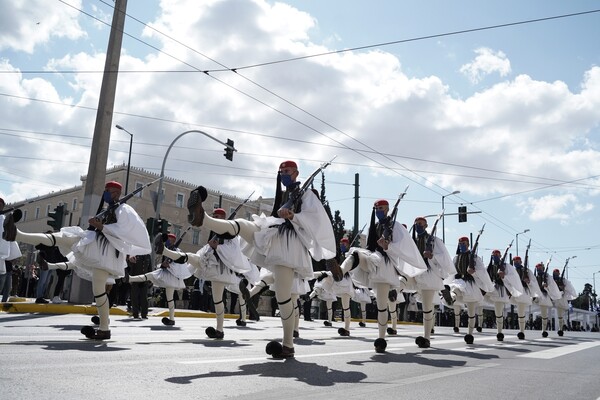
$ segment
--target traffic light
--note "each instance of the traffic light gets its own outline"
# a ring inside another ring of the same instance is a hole
[[[465,206],[459,206],[458,209],[458,222],[467,222],[467,207]]]
[[[54,210],[54,212],[49,212],[47,216],[51,219],[46,223],[49,225],[53,228],[54,231],[60,231],[63,225],[63,223],[65,212],[65,206],[63,205],[58,205]]]
[[[153,237],[160,232],[160,220],[156,220],[155,218],[151,217],[149,218],[148,218],[146,223],[146,227],[150,236]]]
[[[233,157],[234,147],[234,141],[230,139],[227,139],[227,147],[224,149],[225,151],[224,155],[227,160],[232,161]]]
[[[152,217],[147,218],[146,227],[150,236],[153,237],[160,233],[163,234],[167,234],[169,229],[170,225],[167,220],[161,219],[156,219]]]
[[[158,221],[159,231],[164,234],[167,234],[169,229],[170,225],[167,220],[161,219],[159,220]]]

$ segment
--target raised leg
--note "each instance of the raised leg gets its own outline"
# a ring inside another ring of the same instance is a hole
[[[64,237],[59,233],[28,233],[22,232],[17,229],[16,240],[21,243],[25,243],[30,244],[34,246],[40,244],[47,246],[57,246],[65,248],[71,248],[71,246],[79,241],[80,237],[75,236],[73,237]]]

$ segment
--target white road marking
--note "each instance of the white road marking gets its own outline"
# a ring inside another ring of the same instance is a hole
[[[406,385],[429,381],[441,378],[459,375],[465,373],[469,373],[486,368],[489,368],[498,366],[501,364],[493,363],[485,363],[477,366],[471,367],[464,367],[454,368],[446,371],[418,376],[410,378],[403,379],[394,382],[395,384]]]
[[[518,357],[532,358],[543,359],[550,359],[570,354],[576,352],[591,348],[600,345],[600,341],[595,341],[563,346],[551,349],[534,352],[520,355]]]

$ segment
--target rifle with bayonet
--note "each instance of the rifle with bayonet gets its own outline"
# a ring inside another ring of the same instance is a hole
[[[186,234],[191,228],[191,226],[188,226],[188,227],[181,235],[174,244],[173,247],[174,248],[176,249],[181,243],[183,239]]]
[[[337,156],[335,156],[329,161],[324,163],[311,174],[304,183],[301,187],[297,187],[292,190],[286,203],[281,207],[286,209],[295,210],[298,203],[306,191],[309,190],[312,183],[317,175],[323,171],[326,167],[330,165]]]
[[[514,241],[515,240],[511,240],[510,244],[507,247],[502,257],[500,262],[499,269],[500,271],[505,272],[505,263],[508,252],[510,248],[511,248]]]
[[[445,210],[442,210],[442,211],[437,217],[432,228],[427,240],[425,247],[425,251],[432,252],[433,252],[434,245],[435,241],[435,235],[439,221],[444,217]]]
[[[364,230],[367,224],[366,222],[358,233],[357,233],[349,244],[348,247],[351,248],[356,241],[360,236]]]
[[[542,278],[542,282],[547,285],[547,281],[548,273],[549,266],[552,260],[552,254],[549,258],[549,259],[546,264],[544,271],[544,274]]]
[[[130,199],[138,193],[160,180],[164,177],[160,177],[149,183],[143,185],[127,195],[121,198],[113,203],[108,205],[107,208],[98,213],[94,218],[103,221],[103,223],[112,215],[114,215],[115,210],[121,205],[126,203]],[[97,229],[90,225],[87,230],[93,230]]]
[[[529,239],[528,246],[527,244],[524,262],[523,267],[522,281],[524,282],[529,279],[528,272],[528,255],[531,244],[531,239]]]
[[[386,218],[386,222],[383,225],[383,231],[382,236],[386,241],[391,242],[393,241],[393,228],[395,224],[398,210],[398,206],[400,202],[406,194],[409,186],[407,186],[404,191],[399,196],[395,204],[391,214]]]
[[[36,200],[32,200],[25,202],[22,204],[17,206],[9,207],[11,208],[6,208],[1,211],[0,210],[0,215],[2,215],[15,211],[19,210],[19,213],[23,214],[22,213],[20,210],[20,208],[26,205],[34,202]],[[14,217],[16,219],[20,219],[21,217],[20,215],[18,218]]]
[[[176,241],[175,243],[169,246],[170,249],[175,250],[178,248],[187,232],[191,229],[191,226],[188,226],[188,227],[181,235]],[[171,259],[163,255],[161,263],[161,267],[165,266],[167,268],[168,264],[165,265],[165,261],[171,261]],[[187,260],[187,256],[183,257],[179,259],[183,261],[182,262],[176,261],[174,262],[181,263],[186,262]]]
[[[484,231],[485,226],[485,222],[478,234],[471,250],[469,265],[470,268],[474,269],[475,267],[475,258],[477,255],[479,240],[481,236]]]
[[[559,290],[564,291],[565,286],[564,282],[564,278],[570,258],[571,257],[567,258],[561,274],[560,279],[557,283]]]

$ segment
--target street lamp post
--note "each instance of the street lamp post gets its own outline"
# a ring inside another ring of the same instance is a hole
[[[213,137],[205,132],[198,130],[190,130],[182,133],[174,139],[168,148],[164,157],[161,169],[160,178],[164,178],[164,171],[167,158],[172,148],[176,141],[186,134],[194,132],[202,134],[223,145],[226,146],[226,149],[230,149],[232,151],[238,151],[231,144],[223,142]],[[155,217],[158,221],[160,218],[160,212],[162,200],[162,191],[163,179],[160,179],[158,189],[156,210]]]
[[[518,237],[521,233],[522,234],[526,233],[530,231],[530,229],[525,229],[525,230],[516,234],[516,254],[518,257],[519,253],[518,249],[519,245]]]
[[[126,176],[125,191],[125,195],[129,194],[128,193],[128,187],[130,172],[131,160],[132,148],[133,138],[133,134],[131,133],[121,126],[117,124],[116,128],[125,132],[130,135],[130,143],[129,148],[128,163]]]
[[[442,195],[441,199],[442,207],[442,211],[445,209],[444,202],[445,197],[461,193],[459,192],[461,191],[452,191],[454,192],[444,195]],[[444,224],[445,219],[445,215],[442,215],[442,240],[445,244],[445,222]]]

